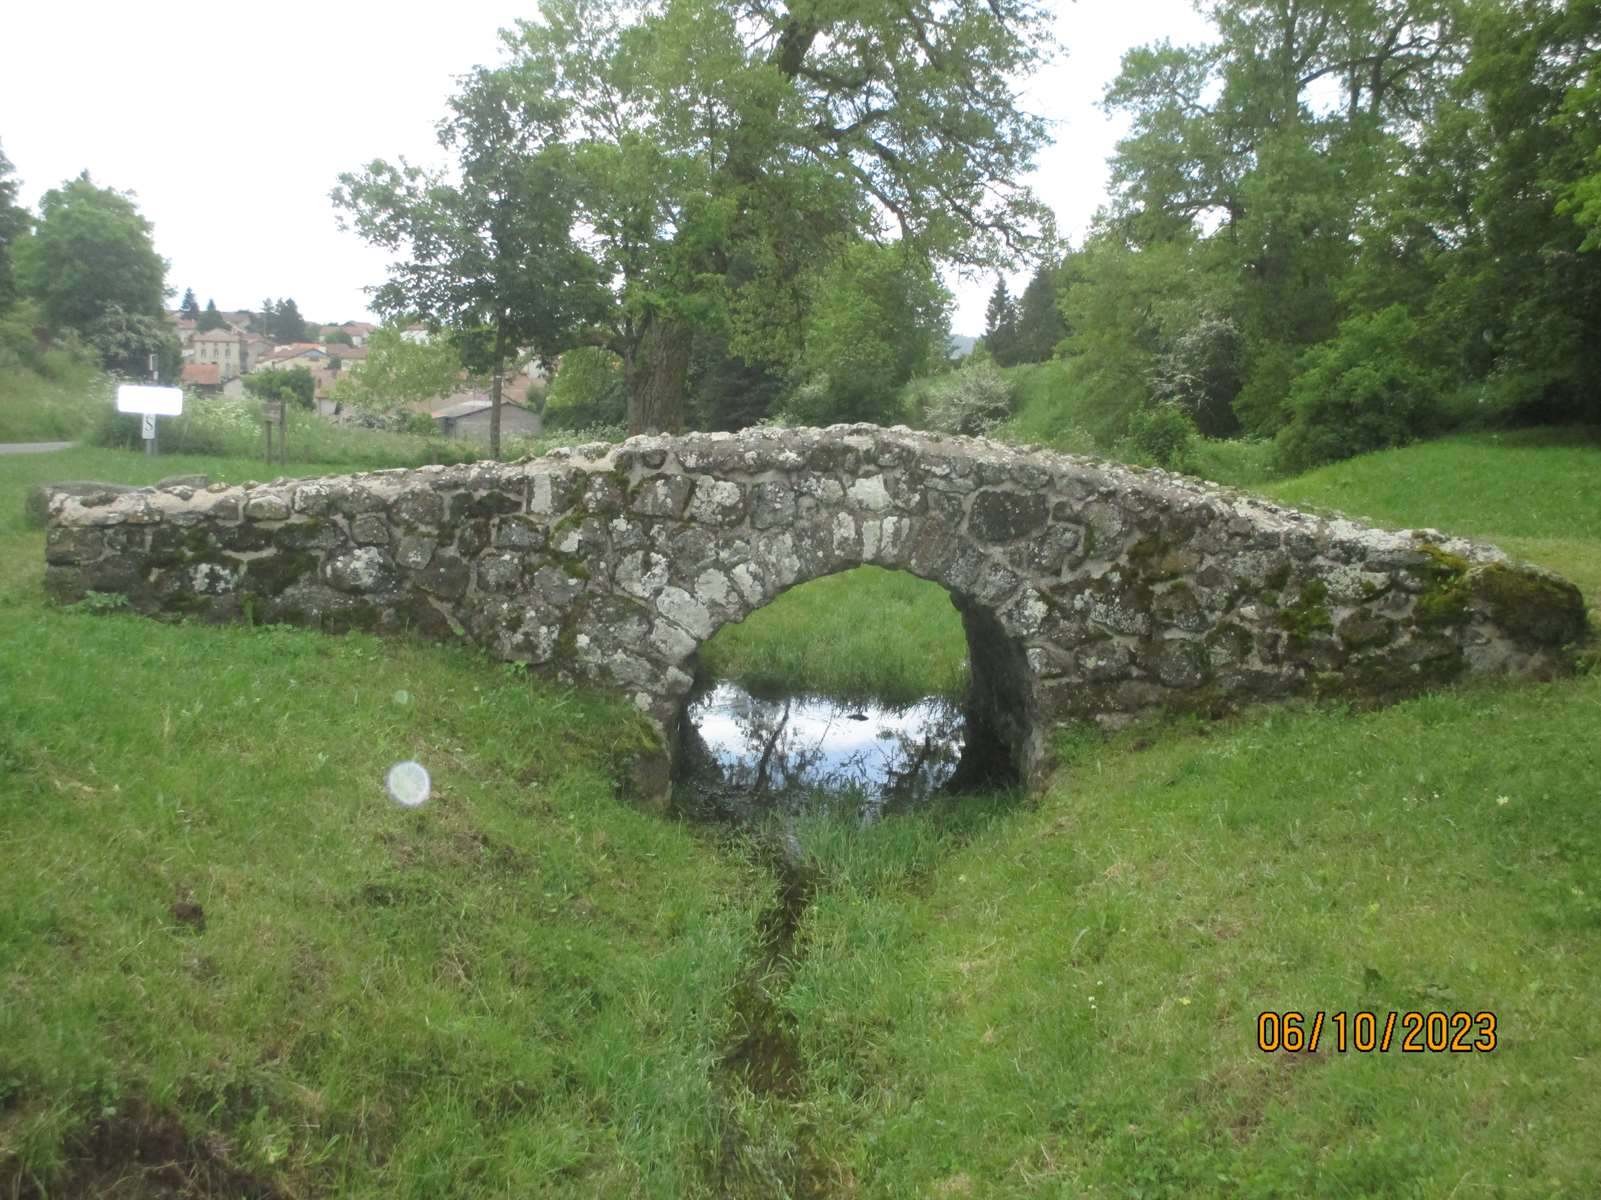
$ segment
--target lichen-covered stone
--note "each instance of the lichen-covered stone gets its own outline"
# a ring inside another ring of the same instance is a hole
[[[287,497],[270,492],[253,496],[246,500],[244,507],[244,514],[247,519],[263,521],[282,520],[287,518],[291,511],[290,502]]]
[[[396,584],[396,574],[390,558],[382,549],[371,546],[363,546],[333,557],[327,562],[326,577],[329,584],[343,592],[358,593],[387,591]]]
[[[866,562],[906,570],[944,586],[961,613],[971,648],[970,725],[1026,778],[1043,760],[1044,728],[1057,719],[1091,717],[1114,723],[1155,707],[1213,714],[1244,703],[1302,694],[1394,695],[1442,684],[1468,672],[1545,676],[1564,668],[1586,627],[1582,597],[1564,579],[1508,561],[1500,551],[1426,531],[1388,532],[1302,513],[1171,475],[967,439],[857,426],[629,439],[515,464],[486,463],[262,485],[129,490],[86,484],[47,489],[46,590],[63,603],[97,590],[125,594],[134,610],[209,620],[255,619],[474,639],[499,657],[618,690],[657,723],[669,747],[701,643],[795,584]]]

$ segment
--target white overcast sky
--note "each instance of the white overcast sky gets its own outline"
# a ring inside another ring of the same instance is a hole
[[[365,287],[382,281],[386,256],[338,229],[328,195],[339,174],[378,157],[435,158],[434,129],[457,77],[477,64],[499,61],[497,30],[533,13],[533,3],[463,0],[426,9],[361,0],[296,11],[244,5],[181,5],[155,0],[56,0],[18,5],[6,17],[6,44],[0,48],[0,143],[22,182],[22,201],[34,207],[43,192],[87,168],[98,183],[135,193],[179,296],[186,286],[223,308],[256,308],[265,297],[293,296],[307,318],[328,323],[369,317]],[[1024,106],[1054,122],[1055,144],[1043,154],[1033,184],[1075,242],[1104,198],[1106,160],[1121,129],[1095,106],[1127,48],[1167,36],[1178,42],[1205,40],[1208,28],[1186,0],[1055,0],[1064,56],[1026,87]],[[952,330],[976,335],[993,279],[949,279],[958,300]]]

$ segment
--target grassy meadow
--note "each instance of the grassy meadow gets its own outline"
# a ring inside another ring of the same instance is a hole
[[[525,678],[467,649],[270,628],[212,629],[47,607],[41,599],[42,535],[19,519],[26,484],[54,477],[144,479],[197,469],[235,480],[263,474],[258,463],[74,451],[0,463],[0,1196],[139,1196],[1540,1197],[1601,1195],[1601,1009],[1591,996],[1601,965],[1601,674],[1542,684],[1475,684],[1368,713],[1304,705],[1214,723],[1156,722],[1109,738],[1081,729],[1057,735],[1060,770],[1043,794],[959,799],[862,829],[820,813],[793,828],[806,902],[786,905],[785,875],[748,839],[640,812],[615,793],[638,728],[620,706]],[[1490,538],[1601,593],[1601,448],[1565,433],[1464,437],[1373,455],[1267,487],[1278,500]],[[960,689],[961,622],[936,586],[866,569],[797,587],[705,648],[708,667],[754,684],[905,697]],[[1258,1012],[1484,1010],[1498,1015],[1498,1048],[1482,1054],[1264,1054],[1255,1047]],[[431,769],[435,795],[413,811],[383,797],[385,767],[405,758]]]

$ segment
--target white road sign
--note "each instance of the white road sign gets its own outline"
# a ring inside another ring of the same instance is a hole
[[[156,435],[156,413],[147,413],[143,414],[142,423],[142,438],[146,440],[154,439]]]
[[[182,414],[183,396],[181,389],[149,385],[119,384],[117,390],[117,408],[119,412],[174,416]]]

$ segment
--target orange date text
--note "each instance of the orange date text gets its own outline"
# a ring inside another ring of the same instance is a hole
[[[1394,1050],[1404,1053],[1486,1053],[1497,1049],[1497,1020],[1494,1012],[1398,1011],[1383,1012],[1303,1011],[1260,1012],[1257,1022],[1257,1047],[1264,1052],[1316,1052],[1322,1047],[1341,1053],[1386,1053]]]

